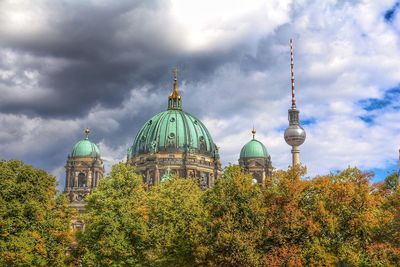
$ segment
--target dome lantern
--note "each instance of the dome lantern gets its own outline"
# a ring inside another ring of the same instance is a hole
[[[179,70],[175,69],[173,71],[173,86],[172,91],[168,98],[168,109],[173,109],[182,110],[182,98],[179,91],[177,76],[178,71]]]

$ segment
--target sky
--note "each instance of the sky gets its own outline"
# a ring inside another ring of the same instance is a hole
[[[132,144],[136,134],[146,120],[167,107],[167,99],[172,87],[172,69],[178,67],[184,110],[201,119],[219,147],[223,165],[237,162],[241,147],[250,140],[253,124],[257,131],[256,138],[264,143],[272,159],[273,167],[285,170],[291,163],[290,147],[283,140],[283,133],[288,124],[287,111],[290,106],[290,60],[289,39],[293,38],[296,96],[302,124],[307,133],[307,139],[301,147],[301,160],[308,170],[308,176],[322,175],[351,166],[375,172],[374,181],[378,181],[397,169],[400,141],[400,2],[385,0],[352,1],[220,0],[190,1],[186,0],[126,1],[101,0],[97,1],[59,0],[18,1],[2,0],[0,4],[0,159],[21,159],[35,167],[47,170],[58,177],[61,187],[64,182],[66,160],[74,144],[84,137],[83,131],[87,126],[92,130],[90,139],[99,145],[107,172],[112,164],[125,160],[127,148]]]

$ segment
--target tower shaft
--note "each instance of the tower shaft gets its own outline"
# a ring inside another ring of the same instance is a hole
[[[300,151],[299,146],[292,146],[292,151],[291,149],[292,157],[292,166],[300,165],[301,164],[300,161]]]

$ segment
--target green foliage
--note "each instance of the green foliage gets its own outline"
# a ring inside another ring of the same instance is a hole
[[[71,212],[67,207],[67,199],[62,195],[56,196],[56,179],[45,171],[36,169],[19,161],[0,161],[0,266],[63,266],[66,259],[66,250],[71,241],[71,237],[69,229],[69,225],[71,217]]]
[[[140,265],[144,260],[143,252],[148,235],[147,229],[148,211],[146,204],[147,198],[141,178],[132,166],[121,163],[113,166],[110,175],[101,180],[98,187],[87,199],[86,214],[84,218],[86,227],[83,234],[78,235],[79,246],[77,250],[78,258],[84,266],[131,266]]]
[[[258,266],[260,257],[258,250],[265,210],[262,199],[262,194],[260,186],[252,184],[252,177],[242,173],[239,166],[231,166],[226,168],[222,177],[216,182],[215,186],[211,188],[205,193],[204,200],[204,205],[207,209],[209,215],[207,244],[209,248],[209,252],[207,256],[207,265],[212,266]]]
[[[207,248],[203,246],[206,233],[205,223],[207,219],[205,211],[201,201],[202,191],[194,180],[174,178],[151,188],[148,198],[149,216],[149,235],[147,255],[148,264],[152,266],[193,266],[202,262]]]
[[[399,186],[399,179],[398,174],[397,172],[393,172],[385,178],[384,183],[384,189],[391,190],[395,191]]]
[[[370,175],[353,168],[332,174],[304,180],[300,179],[306,172],[305,168],[298,167],[284,171],[276,171],[267,179],[265,187],[252,184],[251,176],[243,173],[238,166],[229,166],[212,188],[202,192],[193,180],[174,178],[152,187],[149,191],[144,191],[141,179],[130,166],[120,164],[113,167],[111,175],[101,182],[99,188],[89,198],[86,230],[80,239],[81,262],[88,266],[110,265],[115,266],[395,266],[400,264],[400,195],[398,190],[389,194],[384,190],[376,190],[369,182]]]

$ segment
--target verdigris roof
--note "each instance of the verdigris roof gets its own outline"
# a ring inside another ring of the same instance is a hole
[[[209,132],[203,123],[198,119],[192,115],[182,110],[182,98],[179,91],[176,70],[174,76],[173,90],[168,98],[168,109],[155,115],[144,124],[135,137],[132,147],[128,151],[128,158],[139,154],[156,153],[164,151],[185,151],[213,156],[217,154],[217,148],[213,141]]]
[[[74,145],[71,155],[71,157],[100,157],[100,151],[96,144],[90,141],[88,136],[90,131],[87,129],[85,130],[86,136],[86,137]]]
[[[201,121],[190,114],[179,109],[170,109],[159,113],[154,116],[145,123],[136,136],[132,146],[130,150],[131,156],[147,153],[155,153],[161,151],[185,151],[190,150],[194,152],[206,154],[212,154],[216,151],[216,146],[213,141],[210,134],[207,129]]]
[[[266,147],[259,141],[255,139],[252,139],[252,140],[245,144],[241,150],[240,154],[240,158],[260,157],[268,157],[268,153]]]
[[[256,129],[255,131],[254,126],[252,131],[253,137],[254,138],[247,143],[246,143],[241,150],[240,154],[240,158],[258,158],[262,157],[264,158],[268,157],[268,153],[266,147],[259,141],[255,139]]]

